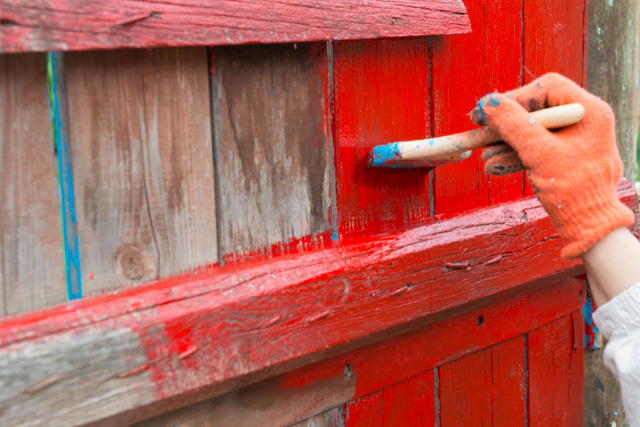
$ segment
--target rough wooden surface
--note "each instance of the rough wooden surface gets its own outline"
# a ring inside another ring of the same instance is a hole
[[[300,43],[276,45],[216,47],[213,52],[212,98],[215,133],[216,182],[218,193],[219,251],[223,261],[243,260],[254,255],[264,255],[293,250],[298,246],[307,246],[330,239],[329,217],[333,160],[330,155],[328,104],[328,60],[326,43]]]
[[[589,48],[587,89],[612,105],[616,118],[616,134],[618,146],[624,163],[624,176],[633,183],[637,177],[637,157],[636,147],[640,122],[640,0],[589,0]]]
[[[95,0],[1,0],[0,5],[3,14],[0,29],[0,52],[81,50],[130,47],[182,46],[314,41],[338,39],[357,39],[463,33],[471,31],[463,2],[456,0],[428,0],[417,4],[407,1],[389,3],[382,0],[363,2],[356,0],[334,2],[329,0],[315,1],[282,0],[277,2],[241,0],[218,0],[211,2],[199,0],[181,1],[122,0],[106,2]]]
[[[605,366],[603,360],[604,346],[596,350],[585,350],[584,359],[584,382],[585,386],[584,413],[584,427],[588,427],[611,426],[615,422],[617,426],[625,426],[625,414],[622,402],[620,386],[618,382],[610,371]]]
[[[180,49],[126,50],[103,52],[75,52],[65,55],[69,110],[69,135],[76,201],[83,293],[89,295],[138,284],[207,266],[217,261],[214,185],[206,52],[205,48],[184,48]]]
[[[0,55],[0,297],[0,315],[19,313],[66,301],[67,297],[60,220],[60,207],[57,190],[56,163],[56,154],[52,136],[47,87],[47,63],[45,54],[18,54],[14,55]]]
[[[379,338],[386,333],[463,308],[499,294],[507,294],[524,283],[539,284],[584,272],[578,261],[561,260],[558,255],[561,244],[540,204],[534,199],[514,202],[408,230],[339,245],[320,251],[215,269],[211,274],[169,279],[152,285],[74,302],[0,323],[0,339],[5,360],[15,357],[23,361],[20,369],[12,366],[12,374],[22,378],[3,401],[12,403],[0,416],[11,423],[27,418],[37,420],[30,408],[33,404],[46,409],[48,425],[68,425],[108,418],[114,425],[175,408],[343,351],[365,339]],[[68,370],[48,358],[72,358],[77,369],[55,383],[61,388],[102,384],[90,393],[71,393],[64,402],[50,400],[59,388],[53,386],[26,402],[16,396]],[[91,351],[77,351],[76,346],[108,350],[108,363],[94,363]],[[637,196],[627,182],[621,191],[624,203],[637,205]],[[469,262],[468,270],[445,268],[448,263]],[[111,345],[107,337],[117,337],[123,344]],[[144,358],[133,359],[130,344]],[[134,405],[143,410],[126,413]],[[108,395],[110,399],[97,399],[97,395]],[[379,375],[367,375],[377,382]],[[373,311],[377,322],[370,322]],[[119,381],[104,381],[115,376]]]
[[[341,422],[342,415],[339,408],[335,408],[322,414],[316,415],[308,419],[295,424],[291,427],[343,427],[343,424]]]
[[[221,426],[254,426],[257,418],[264,427],[285,426],[293,420],[339,405],[345,425],[393,425],[433,426],[436,418],[443,414],[443,420],[456,414],[457,405],[465,405],[478,394],[479,388],[470,386],[474,378],[489,378],[483,397],[489,397],[489,417],[481,420],[492,421],[494,426],[524,426],[525,414],[525,348],[522,334],[566,316],[579,309],[583,302],[584,281],[572,279],[563,283],[544,287],[474,309],[461,315],[448,318],[419,328],[295,370],[223,396],[195,404],[139,424],[137,427],[169,427],[181,422],[188,425]],[[449,366],[445,370],[457,369],[460,363],[468,367],[467,375],[460,373],[455,384],[460,393],[458,401],[444,399],[442,384],[434,383],[433,366]],[[490,363],[486,367],[463,361],[479,350],[488,354]],[[435,411],[434,393],[440,390],[440,411]],[[480,315],[483,319],[482,331],[478,325]],[[467,424],[475,425],[472,418]]]

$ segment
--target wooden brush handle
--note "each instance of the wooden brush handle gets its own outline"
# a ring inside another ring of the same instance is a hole
[[[401,160],[429,160],[458,154],[494,143],[501,139],[497,133],[487,127],[483,127],[469,131],[442,137],[398,143],[398,150],[401,154]],[[585,109],[579,102],[541,110],[530,113],[530,117],[548,129],[562,128],[579,122],[584,115]]]

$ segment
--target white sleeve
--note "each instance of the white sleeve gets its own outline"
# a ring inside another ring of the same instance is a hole
[[[618,380],[621,387],[623,404],[628,422],[631,427],[640,427],[640,282],[597,309],[593,316],[598,327],[609,341],[604,352],[604,363],[613,373]]]

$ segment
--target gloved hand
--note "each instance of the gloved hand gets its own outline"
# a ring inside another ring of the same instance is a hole
[[[619,201],[616,190],[617,185],[622,175],[623,166],[616,144],[613,112],[609,105],[581,88],[572,81],[557,74],[548,74],[523,87],[503,94],[489,94],[482,98],[472,116],[475,124],[486,125],[500,134],[509,147],[500,144],[486,149],[483,154],[486,172],[511,173],[525,167],[535,193],[566,244],[561,253],[564,258],[573,258],[578,256],[615,229],[632,224],[634,220],[633,213]],[[529,111],[571,103],[581,103],[585,108],[584,118],[578,123],[555,132],[546,129],[530,117]]]

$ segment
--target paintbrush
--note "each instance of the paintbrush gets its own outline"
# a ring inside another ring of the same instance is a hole
[[[432,168],[464,160],[470,157],[472,150],[500,141],[501,137],[494,131],[485,126],[473,130],[452,135],[428,139],[392,143],[375,147],[367,154],[367,166],[376,167],[413,169],[414,168]],[[548,129],[557,129],[575,124],[581,120],[585,111],[581,104],[575,103],[540,110],[530,113],[530,121],[537,122]]]

